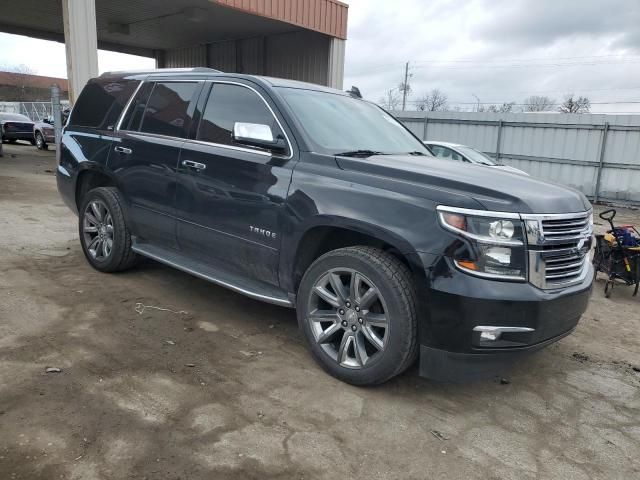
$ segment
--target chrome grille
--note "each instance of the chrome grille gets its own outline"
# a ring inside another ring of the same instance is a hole
[[[547,284],[565,283],[580,276],[584,267],[587,255],[587,251],[582,251],[573,249],[568,252],[564,252],[561,250],[553,252],[553,255],[543,255],[545,266],[545,279]]]
[[[578,217],[570,219],[554,219],[542,220],[542,230],[545,239],[550,240],[569,240],[581,235],[589,225],[589,215],[582,217]]]
[[[569,214],[532,215],[522,215],[526,227],[529,257],[529,281],[540,288],[545,289],[557,288],[577,283],[583,280],[588,270],[588,253],[590,249],[593,230],[591,222],[591,211]]]

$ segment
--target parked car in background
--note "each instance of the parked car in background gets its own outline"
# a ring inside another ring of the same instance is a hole
[[[464,167],[431,156],[423,142],[380,107],[351,94],[321,86],[288,80],[197,69],[105,74],[88,82],[77,100],[63,134],[58,154],[57,183],[63,200],[78,216],[79,242],[88,262],[100,272],[119,272],[134,266],[138,256],[148,257],[259,300],[297,309],[298,323],[314,358],[332,375],[356,385],[378,384],[404,371],[419,357],[421,375],[440,380],[468,380],[489,376],[522,356],[542,348],[571,333],[588,304],[594,272],[589,257],[593,225],[591,205],[582,193],[532,178],[474,165]]]
[[[525,172],[513,167],[497,163],[486,154],[471,147],[459,144],[446,142],[434,141],[424,141],[425,144],[436,157],[451,160],[471,163],[475,164],[484,165],[498,169],[524,175],[529,175]]]
[[[41,150],[45,150],[48,149],[48,144],[55,143],[55,135],[54,122],[52,117],[48,117],[39,122],[34,123],[33,132],[36,147]]]
[[[33,133],[34,122],[30,120],[27,116],[21,114],[11,113],[4,113],[0,112],[0,132],[2,141],[7,141],[10,143],[14,143],[18,140],[23,140],[28,141],[33,145],[35,145],[34,132]]]
[[[48,149],[48,145],[55,143],[55,138],[54,117],[50,116],[34,124],[34,134],[35,144],[38,149],[44,150]],[[69,107],[62,109],[62,126],[66,124],[70,111]]]

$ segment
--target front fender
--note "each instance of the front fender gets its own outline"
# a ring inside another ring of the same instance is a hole
[[[280,284],[290,292],[294,291],[294,268],[301,241],[309,230],[319,226],[343,228],[368,235],[390,245],[407,258],[418,259],[417,252],[432,251],[443,252],[445,238],[449,237],[438,224],[436,218],[436,201],[416,195],[416,186],[407,185],[404,191],[392,191],[385,179],[375,179],[378,183],[362,181],[362,174],[342,171],[336,165],[334,161],[325,158],[324,161],[300,162],[294,171],[285,209],[283,213],[280,264]]]

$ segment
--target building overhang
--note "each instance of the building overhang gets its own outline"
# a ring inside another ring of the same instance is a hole
[[[335,0],[190,0],[159,2],[155,0],[96,0],[96,15],[98,48],[138,55],[153,57],[157,51],[210,43],[226,40],[272,35],[300,30],[312,30],[334,38],[346,39],[347,6]],[[47,0],[22,0],[18,2],[5,2],[0,19],[0,31],[42,39],[64,42],[62,2]]]

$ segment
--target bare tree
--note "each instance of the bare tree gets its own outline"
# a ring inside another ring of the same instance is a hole
[[[586,97],[580,96],[575,98],[573,93],[572,93],[565,96],[565,99],[558,109],[562,113],[588,113],[590,110],[590,100]]]
[[[555,104],[555,100],[550,98],[546,96],[533,95],[528,97],[524,100],[523,110],[526,112],[536,112],[553,111]]]
[[[36,75],[37,71],[25,64],[21,64],[17,65],[0,65],[0,71],[20,74],[31,75]]]
[[[507,102],[509,103],[504,103],[501,105],[493,104],[495,105],[489,105],[486,109],[486,111],[494,113],[509,113],[513,112],[515,106],[515,102]]]
[[[438,89],[433,89],[429,93],[424,95],[419,99],[417,101],[417,110],[422,111],[443,111],[447,109],[447,105],[448,97],[443,92]]]
[[[398,109],[401,103],[401,97],[396,89],[389,89],[384,96],[380,98],[379,103],[380,106],[389,111]]]

